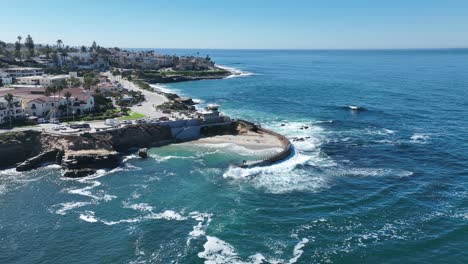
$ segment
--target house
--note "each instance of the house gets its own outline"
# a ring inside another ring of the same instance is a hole
[[[49,86],[49,85],[58,83],[62,81],[64,81],[69,78],[69,75],[43,75],[39,76],[35,76],[19,77],[15,79],[18,84],[33,85]]]
[[[10,107],[4,97],[0,97],[0,124],[2,124],[8,122],[9,122],[10,115],[12,119],[18,119],[23,117],[23,111],[21,106],[21,102],[19,97],[14,97],[12,101]]]
[[[10,75],[10,77],[15,78],[30,76],[37,76],[45,74],[42,68],[22,67],[17,67],[15,68],[4,68],[0,69],[0,71],[2,71]]]
[[[66,74],[58,75],[48,75],[34,76],[20,77],[16,78],[16,82],[19,84],[24,85],[31,85],[50,86],[48,85],[59,83],[59,82],[67,80],[69,78],[76,78],[83,82],[83,77],[77,77],[77,73],[75,72],[71,72],[67,75]]]
[[[8,85],[12,83],[13,79],[8,73],[0,71],[0,76],[1,82],[3,86]]]
[[[46,96],[43,94],[38,94],[23,100],[22,105],[25,115],[41,117],[62,117],[67,115],[81,115],[93,111],[94,107],[94,98],[89,91],[79,88],[69,88],[63,90],[60,97],[58,96]],[[67,99],[62,95],[70,91],[71,97]]]

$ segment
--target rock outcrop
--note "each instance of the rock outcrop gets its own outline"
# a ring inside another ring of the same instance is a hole
[[[99,169],[111,169],[117,167],[120,163],[120,156],[119,152],[123,152],[133,148],[138,148],[151,147],[166,144],[172,142],[172,136],[170,127],[162,125],[148,124],[142,124],[140,125],[133,125],[122,128],[90,134],[91,133],[85,133],[81,135],[55,135],[33,131],[15,132],[0,134],[0,167],[7,167],[16,165],[16,171],[25,171],[35,169],[46,163],[55,163],[61,165],[65,172],[63,176],[70,177],[80,177],[95,173]]]
[[[28,159],[38,155],[42,152],[41,139],[41,133],[36,131],[24,131],[20,132],[7,132],[0,135],[0,167],[8,167],[24,161]]]

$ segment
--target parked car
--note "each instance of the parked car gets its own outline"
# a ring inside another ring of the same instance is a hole
[[[164,116],[165,117],[160,117],[159,120],[162,121],[169,121],[169,118]]]
[[[40,124],[44,123],[48,123],[49,122],[48,119],[42,118],[40,118],[36,121]]]
[[[129,120],[124,120],[119,122],[122,124],[127,125],[129,125],[133,123]]]
[[[142,106],[142,103],[138,103],[137,106]]]
[[[86,123],[82,123],[84,124],[70,124],[69,127],[73,129],[90,129],[90,125]]]

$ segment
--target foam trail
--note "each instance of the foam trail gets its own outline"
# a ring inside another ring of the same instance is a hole
[[[227,79],[239,77],[245,77],[255,75],[255,74],[251,72],[247,72],[240,70],[236,68],[220,65],[214,65],[217,67],[231,72],[232,74],[224,78]]]

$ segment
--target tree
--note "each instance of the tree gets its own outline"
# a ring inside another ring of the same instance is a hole
[[[12,102],[14,98],[12,94],[11,93],[7,93],[4,97],[4,98],[7,102],[8,109],[7,114],[8,112],[9,119],[10,129],[12,126],[11,109]]]
[[[97,51],[97,45],[95,41],[93,41],[91,48],[92,51],[95,52]]]
[[[0,78],[0,87],[4,86],[3,85],[3,79]]]
[[[47,44],[45,47],[44,51],[47,59],[50,59],[50,54],[52,50],[51,49],[49,45]]]
[[[58,39],[56,43],[57,43],[57,45],[58,49],[62,49],[63,45],[63,41],[60,39]]]
[[[94,76],[91,74],[86,74],[84,77],[84,88],[88,90],[90,90],[92,85],[94,84]]]
[[[65,96],[66,100],[66,106],[67,118],[69,115],[69,108],[70,102],[69,102],[72,95],[70,92],[71,91],[67,91],[64,96]]]
[[[56,66],[59,66],[59,59],[58,55],[56,51],[54,51],[51,56],[52,61],[53,61]]]
[[[81,46],[80,51],[84,53],[85,51],[86,53],[87,49],[85,46]]]
[[[69,78],[67,80],[69,88],[70,87],[76,87],[80,85],[81,83],[79,79],[74,77]]]
[[[22,38],[23,37],[19,36],[17,37],[18,41],[15,42],[15,57],[17,58],[21,58],[21,42]]]
[[[25,45],[28,50],[29,54],[28,52],[28,57],[33,57],[34,55],[34,42],[31,36],[29,35],[28,35],[25,42]]]

